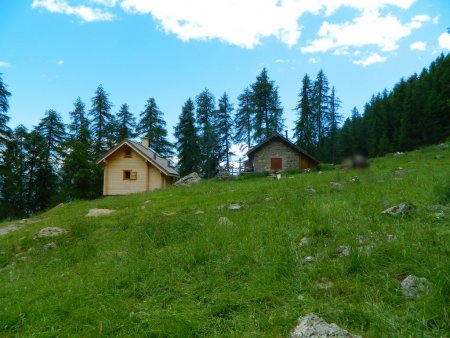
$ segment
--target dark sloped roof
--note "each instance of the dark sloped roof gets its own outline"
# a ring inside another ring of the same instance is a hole
[[[110,150],[96,162],[99,164],[109,156],[124,145],[126,144],[136,151],[138,153],[146,160],[147,160],[163,172],[166,176],[174,176],[178,177],[179,173],[173,168],[169,165],[169,161],[154,151],[153,149],[144,147],[143,145],[135,141],[131,140],[124,140],[116,146]]]
[[[309,158],[318,164],[321,161],[319,161],[307,152],[290,141],[289,140],[278,133],[274,133],[263,141],[248,150],[247,155],[248,156],[250,156],[261,148],[263,147],[271,141],[275,139],[278,139],[294,150],[303,155]]]

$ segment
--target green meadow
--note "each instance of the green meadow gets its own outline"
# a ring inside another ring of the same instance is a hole
[[[208,180],[190,187],[172,187],[161,191],[69,203],[35,216],[31,223],[0,237],[0,337],[286,337],[295,326],[298,317],[313,313],[353,333],[366,337],[449,337],[450,331],[450,149],[440,146],[432,146],[400,155],[373,159],[369,170],[337,169],[301,174],[284,173],[281,180],[263,176],[245,176],[229,181]],[[432,291],[416,300],[405,300],[400,290],[400,282],[410,274],[429,279]],[[68,230],[63,236],[33,241],[32,235],[48,225]],[[397,216],[382,215],[381,211],[404,201],[415,208],[411,213]],[[106,208],[116,210],[110,216],[86,217],[89,209]],[[342,246],[348,246],[351,254],[342,257],[337,250]],[[341,190],[334,189],[329,182],[339,182],[344,186]],[[53,241],[57,247],[46,251],[43,246]],[[233,211],[228,209],[229,204],[239,204],[241,209]],[[306,256],[314,256],[314,263],[304,263]],[[218,221],[225,216],[230,222]],[[12,222],[0,224],[1,229]]]

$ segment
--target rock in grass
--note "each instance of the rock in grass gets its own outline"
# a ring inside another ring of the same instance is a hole
[[[343,190],[344,186],[344,185],[338,182],[330,182],[331,188],[335,190],[339,191]]]
[[[312,256],[308,256],[304,258],[303,261],[306,264],[310,264],[315,262],[315,258]]]
[[[403,215],[409,213],[411,213],[414,209],[412,206],[407,203],[401,203],[401,204],[391,207],[381,212],[383,213],[381,214],[393,216],[398,216]]]
[[[241,209],[242,207],[241,205],[237,204],[231,204],[228,206],[228,210],[232,211],[236,211]]]
[[[418,299],[424,294],[429,294],[430,290],[431,283],[427,279],[423,277],[419,277],[412,275],[408,275],[401,283],[401,291],[405,299]]]
[[[312,313],[304,317],[300,317],[298,320],[298,324],[295,328],[290,335],[291,338],[324,338],[328,337],[339,338],[362,338],[359,336],[353,335],[347,331],[341,328],[334,323],[330,324],[324,321],[323,319]]]
[[[95,217],[99,216],[108,215],[114,212],[116,210],[106,209],[90,209],[88,213],[87,215],[86,213],[86,217]]]
[[[234,226],[234,223],[226,217],[220,217],[218,223],[219,225],[226,226]]]
[[[300,239],[299,244],[301,246],[305,246],[309,245],[310,242],[308,238],[306,237],[304,237]]]
[[[45,245],[44,246],[42,250],[44,251],[42,252],[47,252],[51,250],[56,249],[57,247],[56,243],[52,242],[49,243]]]
[[[166,211],[162,212],[162,215],[165,216],[172,216],[176,215],[176,212],[174,211]]]
[[[176,182],[173,184],[176,186],[189,186],[193,184],[195,184],[201,181],[201,179],[197,173],[195,172],[193,172],[188,175],[181,178]]]
[[[435,204],[437,205],[432,205],[426,208],[431,211],[441,211],[441,212],[443,211],[450,210],[450,207],[444,206],[445,205]]]
[[[314,187],[310,186],[306,186],[305,189],[306,192],[311,193],[316,193],[316,189],[315,191]]]
[[[359,176],[353,176],[350,180],[351,183],[359,183],[360,181],[360,180]]]
[[[338,253],[341,257],[345,257],[350,255],[350,248],[347,246],[340,246],[337,251]]]
[[[33,239],[36,240],[38,240],[44,238],[55,237],[60,236],[66,233],[66,231],[65,230],[58,227],[48,227],[41,229],[41,230],[33,235]]]

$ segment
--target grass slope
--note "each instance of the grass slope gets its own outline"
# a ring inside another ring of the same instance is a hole
[[[440,337],[449,335],[450,266],[449,259],[450,244],[449,210],[438,215],[426,207],[437,204],[450,205],[450,150],[430,147],[399,156],[375,159],[370,169],[362,173],[353,170],[291,175],[278,181],[263,177],[226,182],[210,181],[191,187],[172,188],[162,191],[72,203],[37,216],[43,220],[0,238],[0,335],[25,337],[114,336],[165,337],[213,336],[218,337],[284,337],[292,330],[298,317],[312,312],[354,333],[369,337]],[[432,293],[417,300],[404,300],[399,291],[400,281],[410,274],[428,278],[432,284]],[[416,210],[408,217],[388,217],[379,212],[404,200],[414,205]],[[63,237],[37,241],[32,240],[33,233],[46,226],[57,226],[69,230]],[[116,208],[115,214],[94,218],[84,217],[90,208]],[[352,247],[350,256],[341,258],[336,251],[342,244]],[[343,191],[332,190],[330,180],[344,183]],[[53,241],[59,247],[44,254],[42,247]],[[229,203],[240,203],[246,207],[237,211],[228,211]],[[220,217],[228,217],[235,225],[229,226],[217,224]],[[314,264],[302,264],[305,256],[315,256]],[[310,239],[310,245],[298,245],[304,235]],[[333,283],[330,289],[321,289],[317,283]],[[402,167],[407,171],[403,175],[395,174],[395,167]],[[349,183],[354,174],[360,177],[360,183]],[[313,186],[315,193],[305,191],[306,186]],[[359,243],[358,236],[364,236],[365,243]],[[177,213],[167,217],[164,212]],[[389,235],[395,236],[395,240],[389,241]]]

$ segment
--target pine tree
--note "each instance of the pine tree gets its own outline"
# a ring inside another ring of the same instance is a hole
[[[176,146],[179,158],[179,163],[178,163],[180,175],[184,176],[193,172],[199,172],[201,164],[200,150],[198,133],[195,121],[194,110],[195,112],[194,102],[189,98],[182,107],[182,112],[179,118],[179,122],[175,128],[175,136],[177,140]]]
[[[342,120],[342,116],[338,112],[341,106],[341,102],[339,98],[335,94],[335,89],[333,85],[331,92],[330,101],[330,105],[327,119],[328,125],[327,124],[328,134],[327,133],[328,153],[329,151],[328,157],[331,161],[331,163],[336,163],[337,159],[337,150],[338,134],[339,124]]]
[[[117,123],[117,143],[118,143],[125,139],[133,138],[136,136],[135,132],[136,126],[136,122],[135,118],[132,113],[129,112],[129,105],[125,103],[120,107],[116,117]]]
[[[230,103],[229,98],[227,93],[224,93],[218,102],[219,108],[217,114],[217,125],[220,126],[219,141],[220,147],[221,145],[223,155],[226,162],[226,169],[229,170],[230,168],[230,148],[232,143],[233,123],[232,115],[233,109],[233,105]]]
[[[311,96],[312,94],[311,81],[308,75],[306,73],[302,81],[302,87],[301,92],[299,95],[299,101],[295,109],[297,112],[298,118],[296,122],[295,121],[294,136],[298,145],[307,151],[311,153],[315,153],[316,127],[316,123],[312,110]]]
[[[159,109],[153,97],[148,100],[144,110],[140,115],[141,118],[137,126],[137,133],[149,140],[149,146],[162,156],[169,156],[173,155],[173,146],[167,139],[166,121],[163,118],[163,113]]]
[[[196,97],[196,105],[197,121],[199,129],[201,161],[201,170],[202,174],[205,178],[209,178],[213,177],[217,174],[221,156],[221,150],[219,140],[217,121],[217,112],[215,108],[215,97],[206,89]]]
[[[234,141],[238,143],[245,142],[250,149],[253,130],[254,110],[252,99],[252,93],[250,89],[246,88],[243,93],[239,95],[238,100],[238,108],[235,115],[234,120],[234,126],[235,132],[234,137]]]
[[[90,111],[92,132],[94,148],[94,155],[97,159],[109,149],[110,140],[114,138],[111,134],[114,128],[112,127],[113,121],[113,115],[110,113],[112,106],[107,94],[100,84],[95,91],[95,96],[91,100],[92,106]]]
[[[255,111],[255,129],[254,138],[258,143],[272,134],[276,132],[281,132],[284,126],[282,115],[283,113],[283,109],[279,100],[278,93],[278,87],[275,86],[274,82],[269,79],[266,68],[265,67],[257,77],[256,82],[251,86],[252,90],[252,101]]]
[[[14,131],[11,136],[11,140],[7,144],[4,154],[4,165],[0,169],[0,175],[3,179],[3,182],[0,186],[0,219],[8,217],[18,218],[26,216],[25,193],[25,161],[26,155],[25,148],[25,144],[28,134],[26,129],[23,125],[19,125]]]
[[[11,131],[7,124],[10,118],[7,114],[9,107],[8,98],[12,94],[7,90],[2,78],[2,73],[0,73],[0,165],[1,163],[1,153],[5,146],[6,146],[6,142],[9,138]]]
[[[316,142],[317,146],[317,150],[316,155],[320,158],[324,156],[325,149],[324,144],[324,138],[327,132],[326,126],[328,122],[327,118],[329,111],[329,87],[328,80],[322,69],[317,75],[317,76],[313,86],[312,93],[312,110],[316,123],[316,133],[317,137]]]
[[[62,188],[64,198],[69,199],[77,198],[75,199],[93,198],[98,196],[102,193],[95,179],[102,174],[100,169],[96,166],[91,145],[91,138],[90,134],[89,121],[86,115],[84,104],[79,97],[74,104],[74,110],[70,113],[71,121],[69,128],[70,133],[69,138],[65,144],[66,154],[62,170]]]

